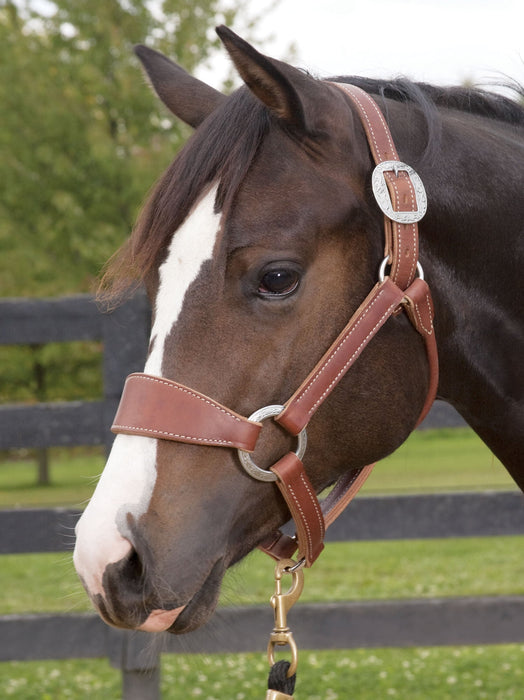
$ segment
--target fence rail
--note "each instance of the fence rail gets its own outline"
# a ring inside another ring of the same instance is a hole
[[[149,314],[146,299],[141,294],[111,314],[101,315],[90,297],[49,300],[0,300],[0,344],[38,344],[79,340],[103,340],[104,397],[102,401],[0,406],[0,448],[104,444],[109,447],[112,438],[109,428],[126,375],[143,367],[149,332]],[[334,603],[297,606],[293,620],[294,633],[300,649],[524,642],[524,596],[489,597]],[[524,497],[518,492],[358,498],[328,532],[329,541],[513,535],[524,534]],[[150,634],[111,629],[93,614],[0,615],[0,661],[107,657],[122,672],[124,700],[154,700],[159,697],[159,655],[152,650]],[[219,610],[207,626],[182,638],[166,634],[159,648],[168,653],[262,651],[274,618],[268,606],[254,606]],[[61,551],[71,548],[71,532],[80,513],[66,509],[0,510],[0,554]],[[437,403],[422,427],[463,425],[463,421],[449,406]]]
[[[507,492],[459,493],[401,496],[358,497],[327,531],[326,538],[327,542],[426,539],[461,537],[484,537],[524,535],[524,495],[516,490]],[[66,551],[71,550],[71,534],[80,514],[76,509],[49,509],[0,510],[0,554]]]
[[[55,446],[98,445],[110,446],[113,437],[109,430],[120,396],[125,378],[130,372],[142,370],[149,337],[149,308],[145,294],[138,295],[109,314],[102,314],[91,297],[86,295],[56,299],[0,299],[0,345],[40,345],[53,342],[88,341],[96,340],[103,342],[103,361],[102,365],[104,393],[103,400],[11,405],[0,405],[0,450],[22,447],[38,448]]]

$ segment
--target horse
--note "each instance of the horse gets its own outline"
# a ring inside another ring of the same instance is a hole
[[[157,94],[171,112],[195,130],[151,193],[128,241],[109,265],[104,284],[114,294],[136,281],[144,284],[152,306],[152,330],[145,370],[150,381],[195,402],[176,409],[191,431],[192,413],[208,407],[235,427],[263,406],[284,405],[365,299],[391,257],[384,259],[384,217],[372,193],[373,160],[364,124],[345,86],[371,95],[380,109],[403,161],[417,172],[427,191],[427,211],[420,223],[420,250],[415,262],[431,287],[439,367],[437,397],[453,405],[524,489],[524,320],[521,271],[524,267],[524,107],[511,97],[470,88],[442,88],[409,81],[338,77],[322,81],[286,63],[265,56],[225,26],[216,30],[244,84],[228,97],[195,78],[161,54],[142,46],[135,49]],[[219,438],[209,441],[165,439],[167,431],[134,432],[121,426],[94,494],[77,525],[74,565],[96,609],[107,623],[124,628],[182,633],[195,629],[212,617],[225,571],[266,540],[289,519],[288,505],[273,481],[254,480],[242,467],[236,453]],[[423,338],[405,313],[396,310],[386,320],[311,418],[303,464],[309,487],[318,494],[345,473],[382,459],[399,447],[416,427],[432,378]],[[288,430],[264,416],[249,423],[261,427],[253,462],[262,473],[294,447]],[[172,411],[170,394],[157,402],[158,421]],[[137,397],[137,412],[147,411],[148,398]]]

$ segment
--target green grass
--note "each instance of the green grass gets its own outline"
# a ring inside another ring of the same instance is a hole
[[[300,653],[296,700],[386,700],[390,698],[401,700],[519,700],[523,697],[524,677],[524,647],[517,644],[485,647],[394,649],[306,652]],[[173,655],[162,657],[162,700],[185,700],[198,696],[204,700],[259,700],[264,696],[267,680],[267,665],[260,654],[205,656]],[[89,700],[93,699],[116,700],[121,697],[121,675],[105,661],[72,660],[60,662],[7,663],[2,665],[0,679],[0,697],[21,700]]]
[[[83,507],[90,497],[105,463],[103,449],[80,450],[76,449],[50,449],[49,454],[51,483],[47,486],[40,486],[36,484],[37,468],[35,459],[28,450],[9,454],[0,459],[0,508],[37,507],[53,507],[62,506]]]
[[[363,493],[429,492],[442,491],[502,489],[516,489],[515,484],[503,466],[470,428],[416,431],[409,438],[393,455],[378,463],[364,488]]]
[[[381,542],[328,543],[317,565],[305,573],[305,587],[301,602],[442,596],[524,594],[524,537],[499,537]],[[79,612],[91,609],[74,570],[69,552],[26,555],[2,555],[0,571],[0,590],[10,593],[0,598],[0,614],[40,612]],[[224,582],[221,605],[267,604],[273,585],[273,565],[269,557],[255,551],[241,563],[229,571]]]

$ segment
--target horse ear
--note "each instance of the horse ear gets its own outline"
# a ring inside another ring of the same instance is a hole
[[[172,113],[186,123],[194,128],[198,127],[211,112],[227,97],[199,80],[190,75],[182,68],[162,54],[143,45],[138,45],[134,49],[152,83],[153,88],[159,97]]]
[[[303,102],[300,96],[300,90],[305,81],[312,81],[307,75],[287,64],[263,55],[227,27],[222,25],[216,28],[216,32],[224,45],[241,77],[251,92],[277,115],[281,119],[293,127],[304,130],[307,126]]]

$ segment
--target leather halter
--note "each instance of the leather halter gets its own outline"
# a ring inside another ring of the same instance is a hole
[[[378,204],[385,214],[385,258],[379,280],[332,345],[274,419],[292,435],[297,436],[304,430],[316,410],[329,395],[387,320],[401,311],[405,311],[411,323],[424,340],[429,363],[430,377],[427,397],[419,419],[419,424],[429,411],[435,397],[438,383],[438,362],[433,321],[433,305],[428,285],[416,272],[421,270],[418,260],[418,222],[425,213],[425,195],[421,181],[411,168],[400,161],[388,127],[375,101],[360,88],[348,84],[332,83],[350,98],[362,121],[376,166],[373,176],[373,187]],[[262,426],[261,422],[241,416],[204,395],[169,379],[138,373],[128,376],[112,428],[113,432],[145,436],[196,444],[239,449],[243,455],[254,451]],[[296,538],[278,532],[259,546],[275,559],[290,558],[297,549],[305,566],[311,566],[322,550],[325,530],[345,508],[362,486],[374,465],[350,470],[340,478],[327,498],[320,505],[298,454],[289,452],[270,468],[263,480],[275,480],[289,508],[297,529]],[[390,266],[389,275],[382,274],[386,264]]]

